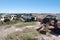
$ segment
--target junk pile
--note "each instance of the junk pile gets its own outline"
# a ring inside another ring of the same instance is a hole
[[[42,27],[41,25],[41,27],[36,30],[40,32],[45,32],[49,30],[60,34],[59,30],[60,32],[60,23],[58,21],[57,16],[51,15],[47,15],[45,18],[41,19],[39,17],[38,21],[41,22]],[[42,24],[43,24],[44,25],[42,25]]]

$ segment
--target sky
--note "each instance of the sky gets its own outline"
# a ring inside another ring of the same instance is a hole
[[[60,13],[60,0],[0,0],[0,13]]]

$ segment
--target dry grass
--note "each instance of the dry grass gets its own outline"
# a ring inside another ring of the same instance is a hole
[[[6,40],[33,40],[35,36],[38,36],[40,34],[34,29],[26,29],[21,32],[19,31],[9,34],[6,38]]]
[[[31,26],[36,25],[36,22],[20,22],[20,24],[15,26],[18,27],[23,27],[33,25]]]

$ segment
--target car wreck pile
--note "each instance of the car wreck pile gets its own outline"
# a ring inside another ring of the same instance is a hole
[[[38,21],[41,22],[42,27],[41,25],[41,27],[37,29],[37,31],[42,32],[47,31],[45,30],[49,30],[60,34],[59,30],[60,32],[60,23],[58,21],[57,16],[49,15],[46,16],[46,17],[42,19],[40,18],[38,18]]]

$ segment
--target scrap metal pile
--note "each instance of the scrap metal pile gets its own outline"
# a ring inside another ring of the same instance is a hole
[[[59,31],[60,31],[60,23],[58,22],[57,16],[53,16],[53,15],[48,15],[45,18],[42,19],[41,18],[38,18],[38,21],[41,22],[41,25],[40,25],[41,27],[37,29],[37,31],[41,32],[47,29],[56,32],[56,33],[60,33]],[[42,25],[42,26],[41,25]]]

